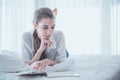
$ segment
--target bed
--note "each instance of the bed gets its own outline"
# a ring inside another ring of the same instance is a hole
[[[42,76],[28,76],[30,77],[26,76],[22,77],[23,76],[16,76],[16,73],[6,73],[0,72],[0,80],[120,80],[120,56],[102,56],[96,55],[98,56],[92,55],[90,56],[74,56],[75,61],[77,68],[76,67],[77,71],[76,72],[80,74],[80,77],[65,77],[53,78],[49,78]]]

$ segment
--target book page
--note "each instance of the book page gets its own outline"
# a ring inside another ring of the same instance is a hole
[[[47,73],[46,77],[50,78],[59,77],[80,77],[80,74],[76,72],[67,71],[65,72],[55,72]]]

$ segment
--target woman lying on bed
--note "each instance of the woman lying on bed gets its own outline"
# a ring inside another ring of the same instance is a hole
[[[52,11],[48,8],[44,7],[44,8],[37,9],[34,14],[34,19],[33,21],[34,29],[33,31],[24,33],[23,37],[22,50],[23,57],[24,61],[31,65],[32,64],[35,62],[38,62],[34,67],[35,70],[39,70],[37,69],[44,70],[47,66],[51,66],[64,61],[66,60],[65,47],[65,41],[63,33],[60,31],[54,31],[55,27],[55,17]],[[54,11],[56,15],[56,10],[54,10]]]

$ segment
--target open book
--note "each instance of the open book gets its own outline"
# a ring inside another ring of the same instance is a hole
[[[20,76],[33,76],[38,75],[45,76],[50,78],[55,77],[80,77],[79,73],[76,72],[74,68],[73,70],[73,65],[75,69],[74,60],[72,59],[67,59],[67,60],[61,63],[57,64],[53,66],[48,66],[45,71],[39,71],[41,70],[36,71],[32,69],[28,71],[23,71],[17,74]],[[36,64],[38,63],[36,63],[30,66],[32,67]]]
[[[61,72],[33,72],[30,71],[26,72],[18,73],[19,76],[37,76],[37,75],[41,76],[45,76],[49,78],[62,77],[80,77],[80,74],[76,72],[69,71]]]

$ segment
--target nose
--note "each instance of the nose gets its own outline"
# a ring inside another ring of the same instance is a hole
[[[51,30],[47,30],[47,34],[51,34]]]

